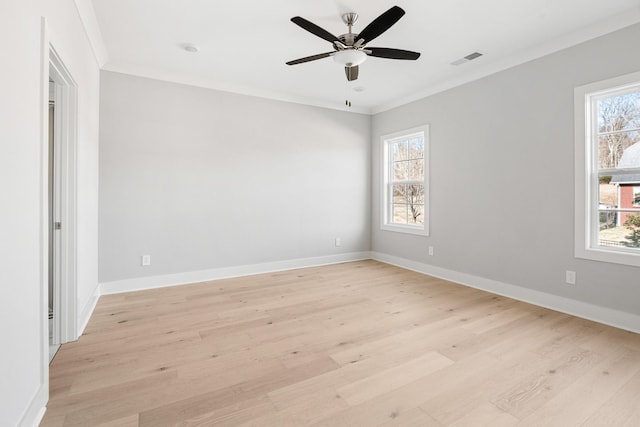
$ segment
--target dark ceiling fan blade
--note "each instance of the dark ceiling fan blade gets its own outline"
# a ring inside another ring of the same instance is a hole
[[[375,57],[392,59],[409,60],[415,60],[420,57],[420,53],[406,50],[387,48],[367,47],[364,51],[369,55]]]
[[[368,43],[386,31],[398,21],[406,12],[398,6],[394,6],[382,14],[364,28],[356,38],[356,40],[363,39],[365,44]]]
[[[288,65],[294,65],[298,64],[312,61],[325,58],[330,56],[334,54],[336,52],[325,52],[327,53],[323,53],[293,60],[285,63]]]
[[[357,66],[345,67],[345,71],[346,75],[348,81],[353,81],[357,79],[359,74],[359,67],[356,65]]]
[[[332,43],[341,41],[334,35],[313,23],[299,16],[291,18],[291,21],[304,29],[317,36]]]

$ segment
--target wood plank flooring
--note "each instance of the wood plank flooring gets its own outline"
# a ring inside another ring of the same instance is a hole
[[[373,261],[363,261],[101,297],[84,335],[77,342],[63,345],[50,367],[50,401],[42,426],[332,426],[640,426],[640,335],[617,329]]]

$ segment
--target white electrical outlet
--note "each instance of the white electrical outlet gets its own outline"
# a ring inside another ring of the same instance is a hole
[[[336,237],[335,240],[335,245],[336,247],[340,247],[341,245],[341,239],[340,237]]]
[[[433,246],[429,246],[428,249],[428,255],[430,256],[434,256],[434,250]]]
[[[151,256],[149,255],[142,255],[142,259],[141,264],[143,266],[150,266],[151,264]]]
[[[565,280],[567,284],[575,285],[576,283],[576,272],[574,271],[567,270],[566,272],[566,276]]]

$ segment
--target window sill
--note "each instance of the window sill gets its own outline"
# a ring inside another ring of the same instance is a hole
[[[640,253],[628,253],[616,250],[610,250],[603,248],[577,248],[575,254],[576,258],[619,264],[631,266],[640,267]]]
[[[381,224],[381,230],[409,234],[424,236],[428,236],[429,235],[427,227],[417,227],[408,225],[390,224]]]

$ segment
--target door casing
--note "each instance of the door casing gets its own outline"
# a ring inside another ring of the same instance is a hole
[[[53,46],[49,44],[49,78],[54,84],[55,113],[54,133],[55,173],[57,180],[54,191],[57,192],[54,204],[54,221],[61,224],[60,230],[54,230],[54,263],[59,271],[55,270],[53,305],[53,344],[61,344],[76,340],[78,336],[77,313],[77,188],[77,85]]]

